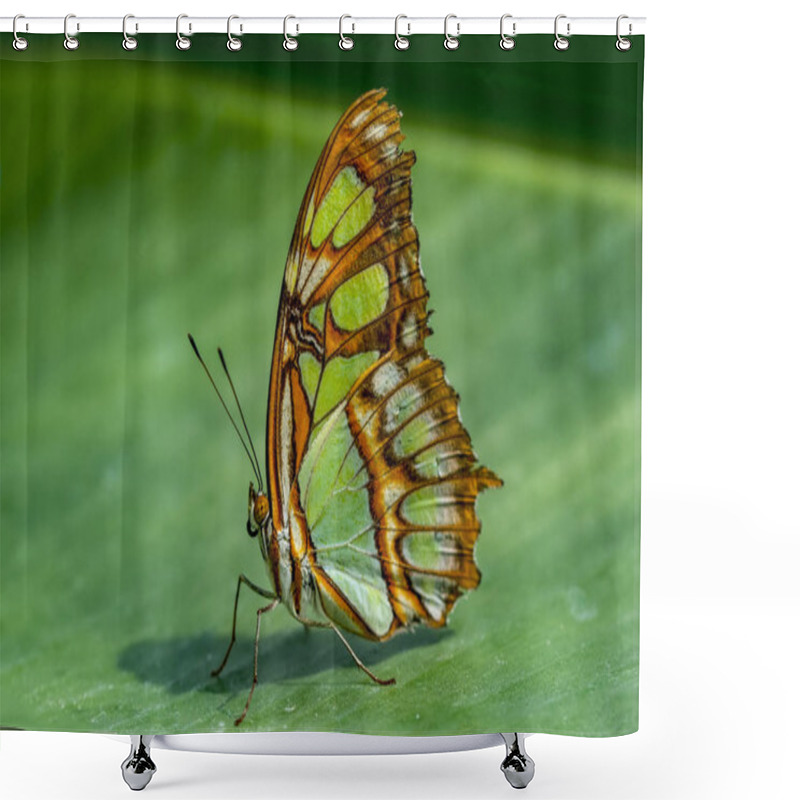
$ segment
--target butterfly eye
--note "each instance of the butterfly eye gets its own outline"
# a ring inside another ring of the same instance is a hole
[[[247,532],[250,537],[257,537],[259,530],[259,521],[257,508],[258,504],[258,496],[251,482],[249,489],[248,506],[248,516],[246,524],[246,528]]]
[[[252,507],[252,516],[257,527],[261,527],[269,514],[269,503],[264,493],[258,492],[255,497]]]

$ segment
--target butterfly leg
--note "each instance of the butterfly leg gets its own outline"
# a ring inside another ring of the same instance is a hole
[[[364,672],[376,683],[380,685],[392,685],[396,683],[395,678],[387,679],[386,680],[378,678],[359,658],[337,626],[330,622],[330,627],[334,630],[345,646],[359,668]]]
[[[245,707],[241,715],[235,721],[236,726],[240,725],[244,719],[248,711],[255,687],[258,681],[257,673],[258,655],[258,648],[260,633],[261,615],[272,610],[280,602],[279,598],[275,598],[267,606],[257,609],[257,620],[254,650],[254,666],[253,679]]]
[[[244,574],[240,574],[238,580],[235,598],[231,639],[221,664],[216,669],[211,672],[211,677],[217,677],[222,671],[226,664],[236,639],[236,625],[238,604],[240,589],[243,582],[252,590],[256,593],[271,600],[277,598],[274,594],[258,586],[249,580]]]

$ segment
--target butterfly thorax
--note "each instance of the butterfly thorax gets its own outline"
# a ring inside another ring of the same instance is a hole
[[[248,506],[248,516],[246,526],[247,534],[254,538],[258,537],[262,557],[266,564],[270,565],[272,561],[270,553],[274,548],[275,533],[268,498],[260,489],[256,490],[251,482],[249,487]],[[274,568],[270,576],[274,587],[278,588]]]

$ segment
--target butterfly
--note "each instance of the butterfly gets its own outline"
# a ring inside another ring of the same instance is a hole
[[[272,586],[263,589],[241,574],[236,589],[232,638],[222,662],[212,675],[222,672],[235,641],[239,593],[243,583],[270,602],[257,611],[253,682],[238,726],[246,716],[258,678],[258,642],[262,615],[282,603],[303,625],[333,629],[358,665],[377,684],[395,683],[377,677],[359,659],[342,632],[381,642],[417,624],[443,627],[458,597],[479,585],[480,574],[472,553],[481,527],[475,508],[478,492],[503,483],[491,470],[479,465],[459,413],[458,397],[446,380],[443,363],[427,353],[429,294],[420,268],[418,235],[411,216],[411,171],[416,154],[401,150],[400,111],[384,102],[385,89],[365,92],[343,113],[326,142],[307,187],[293,233],[283,279],[271,365],[266,432],[266,481],[260,467],[221,349],[218,353],[238,406],[249,444],[235,427],[253,465],[257,484],[249,486],[247,532],[258,541]],[[211,377],[190,334],[195,353]]]

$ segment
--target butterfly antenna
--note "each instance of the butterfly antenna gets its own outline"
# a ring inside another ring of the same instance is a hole
[[[214,389],[245,450],[252,467],[259,483],[259,489],[263,488],[262,486],[260,473],[243,437],[230,412],[204,360],[201,355],[194,339],[190,333],[188,337],[195,354],[202,366]]]
[[[236,390],[229,371],[221,348],[218,348],[217,351],[224,371],[233,394],[248,441],[249,441],[253,456],[256,465],[259,489],[263,488],[262,476],[257,456],[256,450],[254,446]]]

